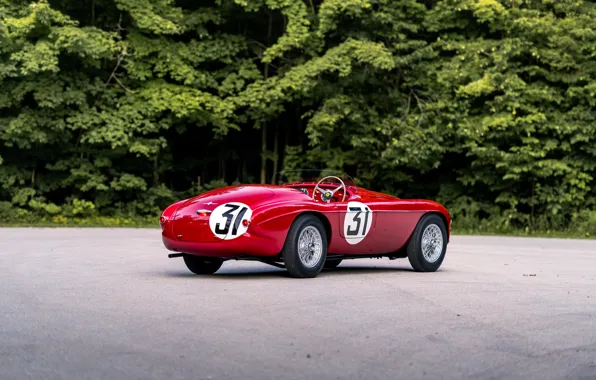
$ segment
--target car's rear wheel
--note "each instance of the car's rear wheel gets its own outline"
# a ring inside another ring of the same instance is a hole
[[[187,254],[182,257],[188,269],[192,272],[198,275],[204,275],[213,274],[219,270],[223,263],[223,260],[215,258],[211,258],[201,257]]]
[[[427,214],[421,218],[408,243],[407,248],[407,253],[409,261],[415,271],[422,272],[433,272],[439,269],[444,259],[446,251],[448,238],[445,224],[441,218],[435,214]]]
[[[306,214],[299,216],[290,227],[282,253],[282,256],[285,266],[292,277],[307,278],[311,278],[317,276],[323,268],[327,254],[327,236],[322,222],[315,216]]]

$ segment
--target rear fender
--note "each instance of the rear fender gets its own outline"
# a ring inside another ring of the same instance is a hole
[[[165,208],[160,217],[160,224],[162,231],[166,231],[166,229],[170,229],[168,232],[172,233],[172,223],[179,206],[186,202],[189,199],[184,199],[172,204]]]
[[[283,207],[282,211],[280,208],[268,209],[261,211],[255,211],[250,225],[255,227],[250,229],[253,233],[261,236],[272,237],[277,241],[281,241],[281,247],[285,242],[286,238],[290,228],[298,216],[310,214],[315,216],[321,220],[326,232],[328,242],[331,242],[332,230],[332,226],[327,216],[321,211],[309,208],[305,210],[304,206],[297,206],[291,205]]]

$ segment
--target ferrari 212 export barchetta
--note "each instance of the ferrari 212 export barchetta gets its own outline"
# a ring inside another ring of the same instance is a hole
[[[450,236],[451,215],[442,205],[430,200],[404,199],[358,187],[348,175],[327,175],[305,176],[303,171],[278,172],[279,177],[294,178],[290,181],[279,180],[277,185],[240,185],[218,188],[168,206],[160,217],[163,243],[167,249],[174,252],[168,257],[182,257],[188,269],[196,274],[214,274],[226,260],[255,260],[286,269],[292,277],[315,277],[325,268],[334,268],[343,260],[349,259],[386,257],[390,259],[407,258],[414,270],[422,272],[435,272],[443,262]]]

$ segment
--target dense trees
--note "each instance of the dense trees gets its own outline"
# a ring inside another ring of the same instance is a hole
[[[473,221],[488,217],[492,223],[545,228],[561,227],[578,217],[594,225],[596,147],[594,102],[596,90],[596,42],[594,2],[570,0],[304,0],[58,0],[40,1],[0,0],[0,214],[44,217],[100,214],[109,215],[153,215],[168,202],[226,182],[268,182],[275,171],[295,167],[327,167],[345,170],[363,185],[405,197],[429,197],[446,203],[457,218]]]

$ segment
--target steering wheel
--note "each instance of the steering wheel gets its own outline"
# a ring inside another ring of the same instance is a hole
[[[343,181],[339,178],[335,176],[326,176],[318,182],[313,190],[312,199],[315,200],[315,194],[317,189],[322,193],[321,198],[324,202],[328,203],[336,192],[342,188],[344,189],[343,193],[342,202],[345,200],[346,192],[346,187]],[[338,181],[342,184],[332,191],[328,190],[324,190],[318,186],[323,182],[323,181],[330,178],[339,180]]]

